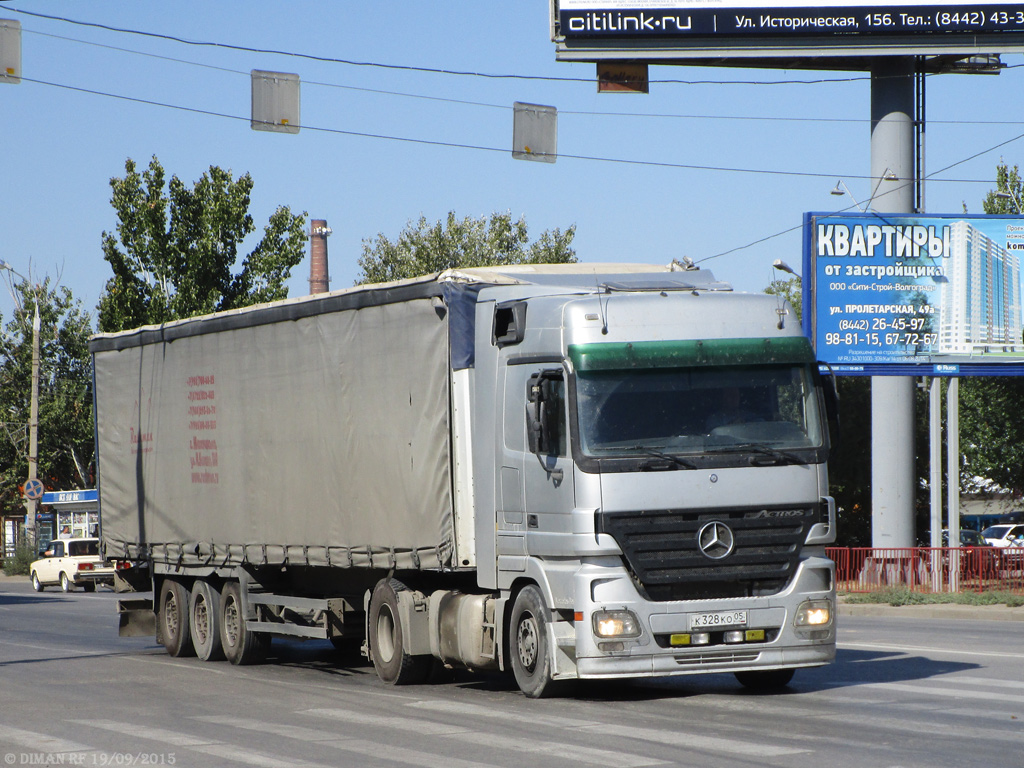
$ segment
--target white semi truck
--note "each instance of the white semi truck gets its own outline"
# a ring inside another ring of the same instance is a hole
[[[314,637],[363,649],[386,684],[423,681],[434,665],[511,671],[525,695],[546,696],[565,680],[731,672],[746,686],[777,687],[788,683],[795,669],[827,664],[835,655],[835,569],[824,550],[835,538],[835,512],[825,476],[834,393],[788,305],[776,296],[737,294],[705,270],[631,265],[559,265],[460,270],[402,282],[358,287],[93,338],[101,530],[107,557],[118,559],[119,589],[153,592],[120,602],[122,634],[154,633],[170,654],[245,664],[261,658],[273,636]]]

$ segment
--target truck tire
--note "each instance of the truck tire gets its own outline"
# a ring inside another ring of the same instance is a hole
[[[189,591],[177,580],[168,578],[163,581],[160,591],[158,618],[158,632],[164,646],[171,657],[183,657],[195,655],[195,651],[191,640],[188,604],[189,604]]]
[[[509,632],[509,648],[513,673],[520,690],[529,698],[543,698],[553,695],[557,687],[552,680],[549,644],[547,630],[549,613],[540,590],[536,585],[530,584],[523,588],[515,599],[510,617]]]
[[[368,618],[368,639],[371,658],[378,676],[385,684],[400,685],[420,683],[426,680],[432,665],[433,657],[422,655],[413,656],[405,652],[403,630],[397,594],[408,589],[401,581],[392,578],[379,581],[371,595]]]
[[[31,580],[33,588],[37,592],[43,592],[45,588],[39,579],[37,574],[34,570],[31,575]]]
[[[222,650],[228,661],[235,665],[248,665],[258,663],[264,660],[270,644],[270,639],[268,635],[252,632],[246,626],[246,616],[243,610],[240,585],[232,580],[224,585],[220,598],[220,629]]]
[[[198,578],[193,585],[189,601],[189,622],[192,642],[198,657],[205,661],[219,661],[225,658],[221,637],[220,592],[213,584]]]
[[[774,670],[766,670],[739,672],[734,673],[736,678],[744,687],[757,691],[774,691],[787,687],[794,675],[795,669],[776,669]]]

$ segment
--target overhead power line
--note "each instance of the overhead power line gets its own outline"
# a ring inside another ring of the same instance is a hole
[[[355,60],[284,50],[263,48],[211,41],[194,40],[164,33],[140,30],[26,10],[12,6],[3,6],[7,10],[27,16],[113,32],[169,41],[185,45],[280,56],[341,65],[454,76],[533,81],[595,83],[595,78],[541,75],[528,75],[512,73],[494,73]],[[712,80],[689,80],[677,79],[651,80],[650,83],[692,85],[813,85],[865,81],[869,80],[870,76],[851,76],[835,78],[732,81]]]
[[[560,115],[567,116],[672,120],[691,120],[754,121],[787,123],[868,124],[870,119],[862,118],[755,115],[732,115],[574,110],[559,109]],[[513,110],[511,105],[408,92],[366,87],[340,83],[303,79],[303,85],[330,88],[373,94],[508,111]],[[34,30],[22,30],[25,33],[138,56],[237,75],[248,79],[251,72],[117,46]],[[965,125],[969,126],[988,125],[1024,125],[1024,120],[973,120],[929,120],[930,125]]]
[[[747,168],[712,165],[706,165],[570,154],[560,153],[558,159],[598,162],[649,167],[793,177],[867,179],[873,177],[858,174]],[[251,122],[251,116],[244,116],[111,93],[97,90],[29,78],[22,76],[22,81],[90,95],[243,122]],[[463,149],[506,154],[511,151],[509,147],[499,147],[357,131],[309,125],[300,125],[303,130],[356,137],[458,149]],[[990,183],[985,179],[942,179],[943,182],[969,183]],[[999,144],[996,148],[1024,137],[1023,135]]]

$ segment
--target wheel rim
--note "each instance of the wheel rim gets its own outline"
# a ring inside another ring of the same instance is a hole
[[[382,605],[378,613],[376,625],[376,649],[380,662],[386,664],[393,659],[396,651],[395,630],[395,621],[389,605]]]
[[[223,615],[224,619],[223,633],[229,645],[232,647],[237,646],[239,634],[239,619],[236,601],[230,596],[225,599]]]
[[[192,617],[197,639],[201,642],[205,644],[208,638],[209,630],[209,615],[207,603],[201,595],[196,601],[194,613]]]
[[[179,607],[175,595],[170,591],[165,598],[164,607],[164,622],[167,634],[170,638],[174,638],[178,636],[179,624],[179,618],[178,613]]]
[[[517,648],[519,661],[526,671],[532,672],[536,665],[538,659],[539,637],[538,627],[533,614],[526,613],[521,618],[517,630]]]

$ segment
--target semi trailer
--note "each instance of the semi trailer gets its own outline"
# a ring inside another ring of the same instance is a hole
[[[835,580],[825,546],[835,541],[835,504],[828,494],[826,466],[835,411],[834,382],[822,373],[789,305],[777,296],[737,293],[707,271],[674,264],[667,266],[581,264],[467,269],[385,284],[369,285],[93,337],[100,519],[104,553],[118,565],[119,600],[121,634],[153,634],[171,655],[248,664],[263,658],[272,637],[319,638],[366,654],[385,684],[422,682],[437,666],[510,671],[527,697],[549,696],[564,681],[729,672],[749,687],[783,687],[798,668],[828,664],[835,655]]]

